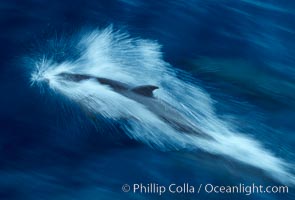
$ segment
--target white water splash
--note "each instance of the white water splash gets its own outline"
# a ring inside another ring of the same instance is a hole
[[[271,177],[282,182],[291,184],[295,183],[293,175],[289,172],[290,166],[281,159],[277,158],[269,151],[263,148],[259,142],[253,139],[232,131],[232,127],[217,117],[214,111],[213,101],[208,94],[195,84],[193,84],[191,78],[184,73],[176,70],[163,60],[159,45],[153,41],[130,38],[126,33],[114,32],[111,27],[103,30],[96,30],[75,39],[78,43],[73,46],[80,55],[76,58],[67,60],[63,62],[56,62],[54,58],[34,60],[36,67],[31,76],[32,83],[41,83],[47,80],[50,88],[83,106],[89,113],[100,114],[107,118],[118,119],[128,119],[128,124],[125,124],[124,128],[129,137],[133,138],[163,151],[172,150],[182,150],[193,151],[197,149],[216,155],[227,157],[243,163],[263,170]],[[216,140],[210,140],[178,132],[151,112],[143,105],[125,97],[115,92],[110,88],[95,81],[89,80],[76,83],[63,79],[57,75],[63,72],[78,74],[86,74],[115,80],[136,86],[149,84],[159,86],[159,90],[155,91],[156,98],[161,99],[172,105],[180,112],[197,125],[201,130]]]

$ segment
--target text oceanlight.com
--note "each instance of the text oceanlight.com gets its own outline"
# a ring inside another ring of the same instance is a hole
[[[246,185],[241,183],[236,185],[216,185],[208,183],[209,184],[204,184],[194,185],[187,183],[180,184],[172,183],[168,185],[163,185],[156,183],[150,183],[146,184],[140,183],[136,183],[134,184],[125,184],[121,187],[123,192],[128,192],[144,194],[153,194],[162,195],[166,193],[179,194],[194,194],[205,193],[212,194],[210,193],[219,194],[239,194],[250,195],[256,193],[264,193],[268,194],[275,193],[288,193],[289,191],[288,186],[282,185],[275,185],[269,186],[257,185],[254,183],[250,185]]]

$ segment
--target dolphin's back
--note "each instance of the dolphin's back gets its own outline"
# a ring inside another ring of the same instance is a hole
[[[162,100],[155,98],[152,92],[159,87],[151,85],[145,85],[134,87],[124,83],[110,79],[106,78],[96,77],[91,75],[75,74],[65,73],[61,73],[60,76],[69,80],[73,81],[78,82],[89,79],[94,79],[101,84],[106,85],[110,87],[116,92],[143,105],[158,117],[173,128],[178,131],[189,134],[196,134],[201,135],[205,137],[210,137],[198,128],[185,116],[174,107],[168,103]]]
[[[204,137],[210,137],[198,128],[185,116],[181,114],[178,110],[168,103],[162,100],[155,98],[152,92],[159,87],[151,85],[144,85],[135,87],[131,87],[130,85],[122,83],[123,82],[115,81],[110,79],[102,78],[96,78],[99,83],[111,86],[113,89],[122,95],[139,103],[140,103],[166,123],[168,124],[177,131],[189,134],[195,134],[200,135]]]
[[[127,88],[131,87],[127,84],[123,83],[122,82],[109,79],[105,78],[95,77],[96,80],[100,83],[104,85],[108,85],[109,86],[116,91],[127,90],[129,89]]]

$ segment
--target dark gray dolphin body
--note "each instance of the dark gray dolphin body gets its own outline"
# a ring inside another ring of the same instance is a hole
[[[202,131],[198,128],[175,108],[168,103],[162,100],[155,98],[152,92],[159,87],[151,85],[145,85],[134,87],[124,83],[110,79],[81,74],[62,73],[57,75],[69,81],[79,82],[85,80],[93,79],[97,81],[101,84],[106,85],[112,88],[116,92],[145,106],[149,110],[174,129],[180,132],[188,134],[194,134],[199,135],[205,138],[213,139],[212,137]]]

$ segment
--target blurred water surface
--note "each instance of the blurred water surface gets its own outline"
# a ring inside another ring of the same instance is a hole
[[[164,184],[188,182],[192,184],[207,183],[227,185],[260,183],[264,185],[277,184],[255,171],[244,166],[239,166],[229,160],[224,160],[199,153],[192,154],[179,152],[159,152],[129,139],[115,123],[102,120],[98,130],[86,118],[76,105],[65,106],[66,102],[59,102],[60,98],[40,93],[38,89],[30,87],[28,79],[29,73],[28,66],[21,65],[23,56],[38,51],[38,47],[51,40],[70,37],[74,33],[84,28],[103,27],[113,24],[116,28],[128,31],[132,36],[155,40],[161,45],[165,61],[192,74],[215,101],[215,106],[218,116],[229,123],[238,130],[256,139],[278,156],[292,164],[294,160],[295,100],[295,22],[294,17],[295,5],[294,1],[259,1],[249,0],[233,1],[154,1],[128,0],[106,1],[41,1],[35,0],[9,1],[2,0],[0,4],[1,43],[0,64],[0,86],[2,94],[0,100],[0,155],[0,199],[7,199],[173,199],[228,199],[229,195],[201,193],[197,196],[184,194],[159,196],[155,195],[124,194],[121,190],[122,183],[156,182]],[[295,194],[254,194],[249,197],[242,194],[229,196],[235,199],[293,199]]]

